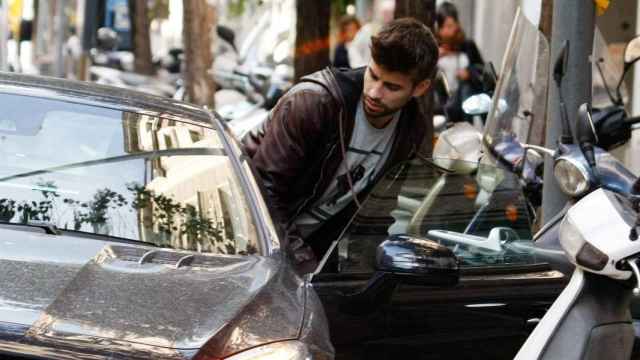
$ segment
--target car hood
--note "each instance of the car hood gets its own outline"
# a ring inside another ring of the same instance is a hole
[[[176,349],[195,349],[201,347],[218,333],[229,333],[240,318],[247,318],[246,308],[255,308],[254,300],[274,291],[265,288],[283,285],[274,283],[280,262],[271,258],[255,256],[230,256],[208,255],[154,248],[62,235],[51,235],[27,231],[0,229],[0,323],[21,324],[26,329],[23,341],[35,339],[39,342],[52,343],[56,339],[108,339]],[[300,322],[302,312],[293,311],[302,301],[295,290],[283,302],[292,310],[287,323]],[[299,326],[283,326],[276,334],[280,337],[296,337]]]

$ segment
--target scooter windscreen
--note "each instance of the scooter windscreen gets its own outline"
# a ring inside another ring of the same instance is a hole
[[[547,97],[547,85],[549,70],[549,43],[543,34],[519,11],[516,16],[502,65],[502,69],[493,98],[492,106],[489,112],[483,138],[487,149],[498,161],[514,170],[522,160],[524,153],[523,143],[541,145],[544,138],[544,121],[546,110],[546,101],[539,101]]]

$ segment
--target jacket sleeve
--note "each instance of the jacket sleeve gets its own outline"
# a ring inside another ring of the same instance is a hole
[[[463,51],[465,52],[469,59],[470,65],[480,66],[484,65],[484,61],[481,54],[474,41],[470,39],[465,41],[463,47],[464,47]]]
[[[469,39],[464,42],[463,50],[469,59],[469,63],[468,69],[470,73],[470,83],[473,89],[473,93],[477,93],[483,89],[482,79],[482,75],[485,66],[484,61],[474,41]]]
[[[305,88],[289,92],[277,105],[270,114],[269,119],[265,125],[263,136],[252,157],[253,163],[262,178],[267,199],[276,221],[283,225],[287,225],[293,220],[291,210],[292,206],[297,200],[293,191],[297,182],[313,160],[313,153],[318,151],[318,146],[322,146],[322,124],[325,117],[330,115],[328,110],[330,99],[317,89],[311,88]]]

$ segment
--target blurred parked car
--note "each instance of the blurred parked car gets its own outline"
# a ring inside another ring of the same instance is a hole
[[[562,274],[552,271],[533,246],[529,214],[516,176],[488,165],[422,160],[399,164],[388,172],[338,238],[328,239],[317,270],[300,278],[292,269],[284,250],[281,230],[274,226],[246,156],[220,117],[196,106],[122,89],[50,78],[0,74],[0,95],[3,111],[0,122],[0,357],[43,359],[331,359],[463,358],[510,359],[566,282]]]

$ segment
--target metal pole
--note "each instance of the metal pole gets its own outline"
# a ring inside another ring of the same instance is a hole
[[[0,0],[0,71],[9,71],[8,62],[8,40],[9,36],[8,15],[8,0]]]
[[[561,119],[559,103],[558,90],[553,78],[553,66],[565,40],[569,40],[569,53],[567,71],[561,84],[564,99],[570,124],[574,129],[579,105],[585,102],[591,102],[591,90],[592,85],[590,57],[592,53],[595,23],[595,9],[593,1],[575,0],[554,1],[552,25],[551,56],[551,66],[548,97],[548,111],[546,131],[546,146],[553,149],[557,148],[557,141],[561,132]],[[547,157],[545,161],[545,175],[544,179],[542,211],[543,223],[547,221],[560,211],[565,205],[568,199],[561,191],[553,175],[553,161]]]

